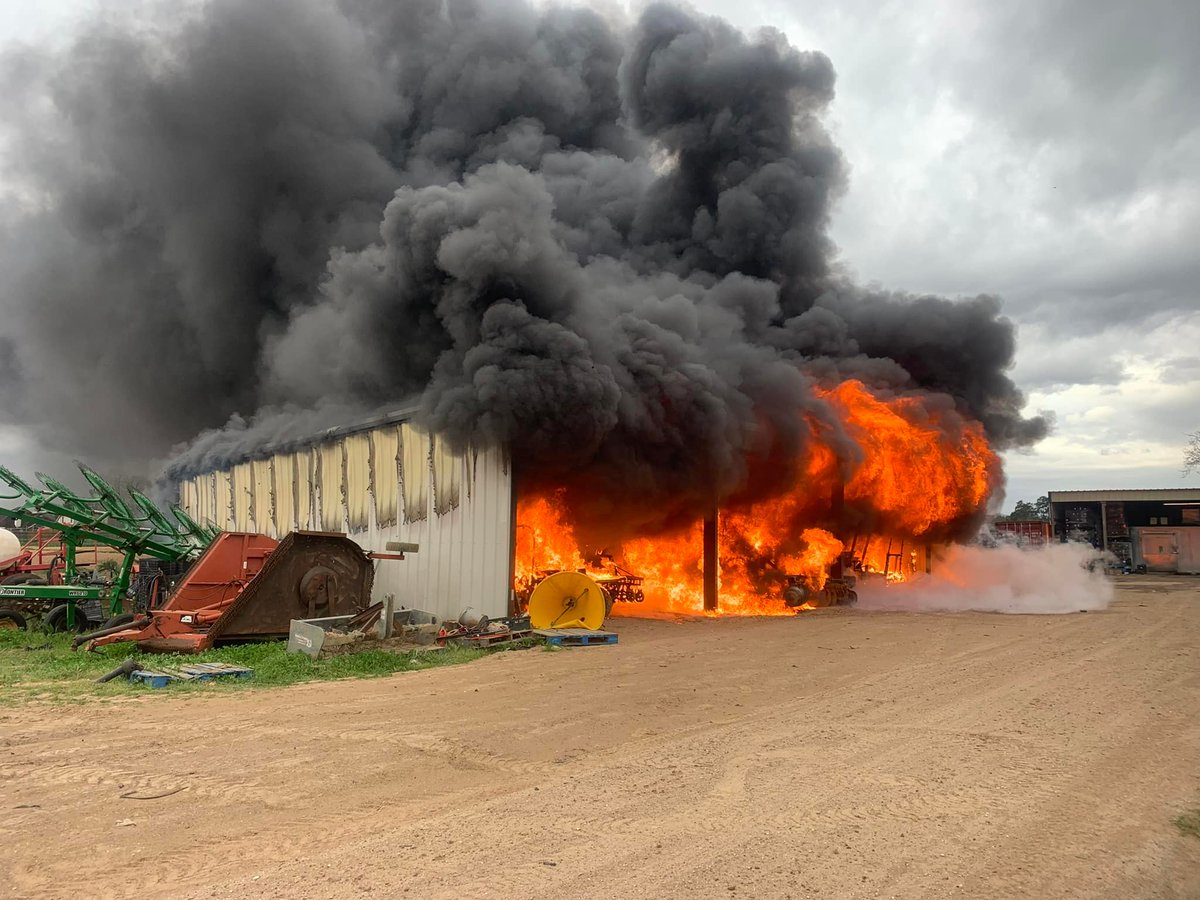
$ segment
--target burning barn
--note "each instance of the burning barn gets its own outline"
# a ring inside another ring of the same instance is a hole
[[[997,451],[1040,440],[1048,422],[1023,416],[1024,397],[1009,378],[1015,332],[994,296],[946,298],[865,288],[850,279],[827,232],[847,168],[823,121],[836,86],[832,61],[769,30],[745,35],[721,20],[656,2],[628,21],[589,9],[507,2],[215,0],[161,27],[99,23],[72,45],[28,65],[45,100],[12,146],[29,149],[25,195],[42,199],[13,233],[43,236],[12,285],[6,399],[14,409],[58,418],[27,423],[64,442],[121,460],[165,458],[187,508],[204,521],[276,534],[291,526],[345,531],[373,550],[390,538],[421,544],[411,563],[382,575],[376,589],[447,614],[468,603],[492,613],[546,570],[585,568],[604,578],[627,610],[700,611],[718,601],[723,611],[769,612],[850,597],[850,578],[900,579],[926,567],[928,544],[971,537],[1003,479]],[[110,408],[76,390],[84,378],[104,381]],[[98,356],[93,336],[117,314],[122,323]],[[411,414],[371,419],[406,397],[418,397]],[[144,353],[168,336],[171,345],[148,367]]]
[[[493,617],[515,611],[542,577],[561,570],[587,571],[604,586],[620,614],[720,612],[746,614],[786,614],[796,609],[852,602],[858,582],[903,580],[931,568],[931,543],[947,539],[978,516],[998,476],[998,462],[979,425],[944,428],[922,403],[911,398],[880,399],[854,380],[829,391],[831,407],[862,460],[848,470],[833,445],[814,437],[805,457],[787,462],[803,469],[792,489],[777,496],[726,497],[703,518],[638,529],[626,517],[641,505],[619,487],[573,505],[579,485],[564,477],[547,486],[504,447],[460,448],[417,425],[413,408],[346,427],[329,429],[184,478],[178,484],[181,506],[200,522],[228,530],[261,532],[280,539],[294,529],[347,533],[368,551],[401,541],[422,548],[401,567],[389,567],[375,580],[375,596],[393,592],[399,603],[448,618],[470,605]]]

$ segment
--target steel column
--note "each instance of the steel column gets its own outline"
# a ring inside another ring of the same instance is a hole
[[[719,563],[718,558],[718,510],[714,508],[710,516],[706,517],[703,524],[703,574],[704,610],[717,610],[719,605],[718,576]]]

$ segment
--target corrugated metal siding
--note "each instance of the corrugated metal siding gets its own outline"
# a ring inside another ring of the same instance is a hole
[[[199,509],[199,495],[196,480],[184,480],[179,486],[180,505],[186,510]]]
[[[285,535],[296,528],[295,506],[296,490],[296,470],[295,455],[290,453],[276,455],[272,461],[274,504],[274,521],[276,535]]]
[[[251,531],[252,475],[252,464],[248,462],[236,465],[230,473],[232,500],[232,519],[234,531]]]
[[[270,459],[264,460],[256,460],[251,463],[252,483],[252,496],[251,517],[254,531],[269,533],[274,527],[274,512],[272,463]]]
[[[365,434],[353,434],[344,438],[345,494],[347,509],[347,523],[351,533],[365,530],[368,526],[371,488],[370,471],[370,438]]]
[[[1133,529],[1134,563],[1146,566],[1149,572],[1180,574],[1200,574],[1200,526],[1179,526],[1167,528],[1141,527]]]
[[[418,522],[428,517],[429,510],[430,454],[429,435],[406,423],[401,425],[401,481],[404,504],[404,520],[406,524]]]
[[[370,432],[372,468],[372,483],[375,502],[375,521],[382,527],[393,525],[397,518],[399,490],[399,432],[395,426],[380,428]]]
[[[215,522],[216,512],[214,489],[215,478],[213,472],[195,478],[197,494],[196,508],[199,522],[210,524]]]
[[[1115,501],[1200,502],[1200,488],[1166,488],[1164,489],[1130,489],[1054,491],[1047,492],[1050,503],[1110,501]]]
[[[311,448],[295,452],[297,528],[301,530],[311,530],[314,521],[313,510],[313,454]]]
[[[394,592],[399,605],[427,610],[442,618],[454,618],[469,605],[492,617],[508,614],[512,541],[512,479],[505,452],[498,450],[479,452],[469,498],[461,499],[457,507],[441,515],[427,513],[422,520],[380,527],[373,518],[366,533],[353,538],[368,549],[383,550],[387,541],[416,542],[421,550],[402,561],[381,561],[376,568],[375,599],[382,599],[385,592]],[[460,472],[467,470],[465,460],[459,459]]]
[[[320,529],[327,531],[344,531],[343,475],[342,446],[340,442],[321,445],[313,450],[318,472],[317,488],[319,497]]]
[[[432,464],[428,436],[411,428],[404,436],[413,436],[414,458],[405,457],[407,475],[417,486],[424,482],[424,509],[411,508],[415,521],[397,521],[410,513],[406,497],[405,515],[381,525],[378,502],[397,481],[396,466],[386,464],[393,438],[366,433],[376,455],[369,487],[376,496],[376,504],[367,503],[367,528],[350,536],[366,550],[384,551],[389,540],[417,543],[421,550],[402,561],[378,561],[373,600],[380,600],[391,591],[400,606],[423,609],[441,618],[453,618],[469,605],[492,617],[507,615],[509,605],[513,530],[512,515],[512,478],[506,455],[502,450],[472,451],[465,457],[443,459],[443,466],[457,470],[460,485],[458,505],[442,514],[434,513],[429,488]],[[302,528],[307,499],[316,496],[323,530],[349,531],[342,491],[343,445],[338,441],[296,454],[295,494]],[[225,502],[242,508],[249,519],[251,474],[249,465],[241,464],[230,473],[215,473],[213,501],[220,503],[223,483],[228,496],[231,482],[233,500]],[[277,493],[288,475],[286,466],[275,468]],[[194,515],[197,491],[189,492],[194,506],[185,508]],[[395,425],[380,427],[379,431],[396,434]],[[265,533],[282,536],[271,522]],[[314,475],[321,483],[320,489],[313,491]],[[327,507],[325,493],[327,484],[331,502]],[[333,517],[327,525],[324,518],[327,512]]]
[[[212,524],[225,530],[232,529],[231,514],[232,494],[230,473],[226,471],[213,472],[215,507]]]
[[[465,459],[450,452],[440,437],[434,436],[432,444],[434,508],[437,514],[443,515],[458,506]]]

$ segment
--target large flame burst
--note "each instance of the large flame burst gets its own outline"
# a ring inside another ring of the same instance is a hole
[[[954,537],[977,518],[1000,479],[1000,464],[978,423],[965,419],[951,407],[931,403],[928,395],[881,398],[856,380],[820,392],[856,450],[852,460],[831,441],[815,441],[807,448],[802,483],[768,500],[740,504],[734,499],[722,504],[719,521],[721,614],[759,615],[790,614],[781,597],[788,577],[799,577],[816,589],[823,585],[832,563],[849,550],[859,572],[900,580],[923,568],[929,544]],[[515,572],[518,589],[529,586],[547,571],[567,569],[612,573],[596,555],[603,550],[622,567],[643,578],[644,602],[617,604],[616,615],[703,614],[702,521],[671,534],[630,537],[614,548],[581,547],[563,490],[518,498]]]

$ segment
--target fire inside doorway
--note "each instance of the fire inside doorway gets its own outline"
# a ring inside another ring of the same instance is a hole
[[[572,486],[519,488],[515,542],[515,588],[519,603],[545,575],[563,570],[585,572],[607,588],[615,615],[694,614],[789,615],[798,610],[854,603],[862,584],[899,582],[931,569],[931,546],[965,536],[978,523],[1000,467],[979,426],[948,428],[910,399],[877,397],[858,382],[847,382],[827,392],[861,454],[850,466],[833,441],[812,443],[798,468],[803,475],[774,497],[726,497],[714,515],[651,535],[591,521]],[[597,547],[589,536],[600,533],[607,542]],[[706,584],[706,573],[720,573]]]

